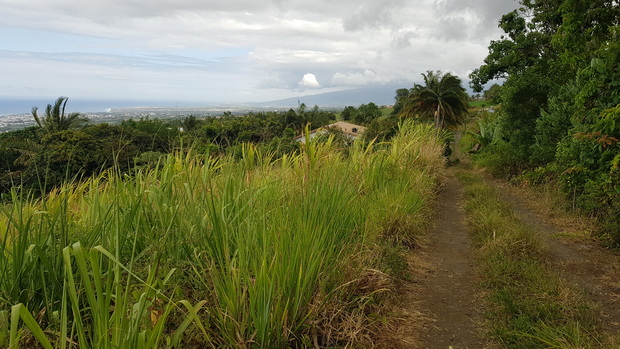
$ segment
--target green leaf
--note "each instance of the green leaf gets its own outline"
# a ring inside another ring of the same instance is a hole
[[[19,320],[21,319],[33,335],[45,349],[53,349],[52,345],[45,335],[42,329],[23,304],[22,303],[12,306],[11,317],[10,341],[9,348],[19,348],[19,341],[20,337],[19,332]]]

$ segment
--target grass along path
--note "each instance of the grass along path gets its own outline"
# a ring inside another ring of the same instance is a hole
[[[584,290],[588,299],[594,303],[600,313],[601,329],[609,336],[617,338],[620,333],[620,256],[602,247],[600,241],[592,236],[591,227],[586,220],[550,212],[546,205],[544,196],[536,193],[499,182],[490,182],[496,189],[501,191],[502,198],[509,203],[520,219],[535,230],[548,249],[550,262],[573,287]]]
[[[542,224],[539,218],[534,219],[519,201],[507,199],[480,175],[470,170],[460,169],[456,176],[463,185],[466,199],[464,205],[473,234],[474,243],[477,248],[483,286],[488,297],[489,308],[488,317],[489,336],[504,348],[609,348],[616,347],[609,335],[609,322],[601,314],[597,299],[592,290],[597,288],[596,277],[587,277],[596,267],[589,259],[579,257],[568,247],[552,242],[554,230],[547,224]],[[586,269],[579,274],[577,264]],[[590,285],[590,292],[585,286]]]

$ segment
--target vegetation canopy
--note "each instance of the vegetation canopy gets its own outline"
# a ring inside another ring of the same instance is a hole
[[[443,129],[444,127],[453,128],[463,123],[464,119],[468,112],[468,102],[469,98],[465,90],[462,86],[460,78],[449,73],[427,71],[427,73],[422,75],[424,79],[424,85],[415,84],[405,99],[400,115],[404,117],[418,117],[433,120],[434,124],[437,129]]]
[[[501,109],[496,118],[481,120],[480,132],[493,128],[502,137],[497,137],[483,146],[476,159],[498,175],[506,177],[518,177],[532,184],[554,182],[571,202],[571,208],[599,218],[603,227],[603,235],[612,245],[620,246],[620,174],[618,167],[620,155],[620,4],[615,0],[523,0],[519,9],[504,15],[498,24],[505,33],[500,39],[491,41],[485,63],[470,75],[472,88],[478,92],[482,91],[483,85],[497,78],[506,79],[500,90],[491,86],[488,92],[489,96],[501,102]]]

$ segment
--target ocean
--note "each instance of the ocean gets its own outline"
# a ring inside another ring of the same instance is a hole
[[[66,107],[66,112],[83,112],[87,113],[96,112],[105,112],[110,109],[119,108],[144,107],[145,106],[153,107],[176,106],[176,105],[187,106],[189,103],[180,103],[172,101],[136,100],[106,100],[69,98]],[[22,97],[12,98],[0,97],[0,116],[18,114],[30,114],[32,107],[37,106],[42,112],[48,104],[53,104],[57,98],[26,98]]]

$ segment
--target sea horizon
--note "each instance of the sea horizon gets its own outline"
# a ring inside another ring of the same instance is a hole
[[[208,104],[200,105],[199,103],[166,101],[132,100],[114,100],[82,99],[68,100],[65,113],[79,112],[85,115],[91,124],[106,123],[119,123],[123,120],[147,118],[155,118],[168,119],[181,118],[192,115],[198,117],[218,117],[229,111],[232,115],[244,115],[253,111],[282,111],[288,109],[288,107],[277,106],[271,107],[251,105],[233,104]],[[44,113],[47,104],[53,104],[56,99],[34,98],[14,98],[0,97],[0,132],[6,132],[16,130],[35,125],[35,122],[31,114],[32,107],[38,107],[40,113]]]
[[[217,105],[210,103],[190,102],[184,101],[137,99],[108,99],[86,98],[69,98],[66,107],[66,112],[77,112],[88,113],[107,112],[113,109],[136,108],[150,108],[164,107],[168,108],[179,107],[196,107],[200,106],[209,107],[213,107]],[[26,114],[30,115],[33,107],[38,107],[42,112],[48,104],[54,104],[57,98],[33,97],[0,97],[0,116]]]

